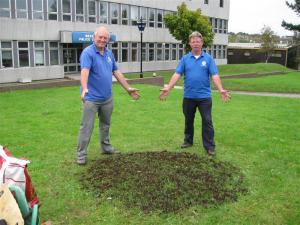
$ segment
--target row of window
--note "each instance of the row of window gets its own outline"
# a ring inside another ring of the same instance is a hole
[[[59,65],[59,49],[58,42],[33,41],[13,41],[15,42],[7,41],[2,41],[0,44],[0,68],[19,67],[39,66],[52,65]]]
[[[39,41],[2,41],[0,44],[0,64],[1,68],[18,67],[41,66],[75,63],[79,61],[79,55],[82,49],[79,49],[77,45],[74,53],[64,46],[59,46],[59,42]],[[165,61],[178,60],[184,55],[184,45],[171,43],[143,43],[142,58],[143,61]],[[140,61],[140,43],[134,42],[116,42],[108,45],[108,46],[113,52],[117,62],[136,62]],[[225,59],[227,50],[225,45],[213,45],[213,46],[206,48],[205,51],[217,59]],[[62,53],[63,60],[59,60],[61,51]]]
[[[9,17],[13,18],[49,20],[78,22],[97,23],[109,24],[130,25],[136,25],[139,18],[142,18],[148,27],[164,28],[165,26],[163,20],[164,15],[175,12],[165,10],[118,3],[93,0],[48,0],[44,1],[40,0],[0,0],[0,17]],[[216,33],[227,33],[227,20],[216,18],[210,18],[210,21],[213,27],[213,31]]]
[[[178,60],[183,56],[184,52],[184,46],[181,44],[159,43],[143,43],[142,56],[142,61],[163,61]],[[123,62],[135,62],[140,60],[140,43],[134,42],[116,42],[108,46],[114,54],[116,61]]]
[[[143,43],[142,58],[143,61],[160,61],[179,60],[184,54],[184,45],[180,44],[158,43]],[[116,42],[107,46],[112,50],[117,61],[122,62],[134,62],[140,60],[140,43],[132,42]],[[214,45],[206,48],[205,51],[209,54],[214,58],[219,59],[226,59],[226,52],[227,46],[223,45]]]

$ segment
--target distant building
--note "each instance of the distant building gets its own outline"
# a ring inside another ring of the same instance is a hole
[[[138,19],[142,17],[146,24],[146,28],[144,32],[142,57],[144,62],[143,67],[144,71],[174,69],[178,61],[184,53],[184,46],[170,34],[163,21],[164,15],[178,11],[176,7],[183,2],[187,3],[188,8],[194,10],[200,8],[203,14],[209,17],[215,35],[213,44],[206,49],[216,60],[216,64],[227,64],[227,57],[229,6],[230,0],[212,0],[208,1],[200,0],[114,0],[107,1],[96,0],[0,0],[0,83],[60,78],[69,73],[78,73],[80,69],[79,58],[82,51],[91,41],[95,28],[100,25],[107,26],[116,40],[108,46],[114,53],[122,72],[138,72],[140,63],[140,34],[136,25]]]
[[[229,43],[228,46],[227,52],[227,56],[228,64],[244,64],[257,63],[264,62],[266,61],[264,53],[259,51],[261,48],[261,44],[259,43]],[[289,46],[280,44],[275,49],[268,60],[269,63],[276,63],[280,64],[284,66],[287,66],[288,47]]]

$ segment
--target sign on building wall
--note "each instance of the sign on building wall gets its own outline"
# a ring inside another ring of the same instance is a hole
[[[93,40],[93,32],[72,32],[72,43],[91,43]]]
[[[72,43],[91,43],[93,40],[93,32],[72,32]],[[109,42],[113,42],[116,41],[116,35],[112,34],[110,34],[110,38]]]

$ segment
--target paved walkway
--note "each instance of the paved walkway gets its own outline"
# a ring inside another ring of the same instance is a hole
[[[247,95],[264,96],[279,97],[296,98],[300,98],[300,94],[290,93],[280,93],[264,92],[260,92],[244,91],[230,91],[230,93],[240,94]],[[181,89],[184,87],[180,86],[174,86],[175,89]]]
[[[279,97],[296,98],[300,98],[300,94],[290,93],[278,93],[264,92],[260,92],[244,91],[231,91],[231,93],[241,94],[248,95],[265,96]]]

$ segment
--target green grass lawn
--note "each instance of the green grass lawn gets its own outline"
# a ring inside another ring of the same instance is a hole
[[[292,93],[300,93],[300,72],[288,72],[287,74],[267,76],[252,78],[236,78],[222,79],[222,83],[225,88],[229,90],[255,91],[262,92],[269,92]]]
[[[287,68],[281,65],[272,63],[258,63],[254,64],[235,64],[219,65],[218,67],[221,78],[223,76],[235,74],[258,73],[258,74],[277,71],[285,72],[281,75],[276,75],[260,77],[248,78],[238,78],[222,79],[222,81],[224,88],[232,91],[236,90],[253,91],[291,93],[300,93],[300,73]],[[164,76],[164,82],[167,84],[175,71],[156,71],[157,76]],[[139,77],[139,74],[126,74],[126,77],[130,79]],[[143,77],[149,77],[153,76],[153,72],[145,72]],[[181,86],[183,85],[183,79],[180,79],[176,85]]]
[[[256,63],[254,64],[233,64],[219,65],[218,68],[221,76],[222,75],[240,74],[249,73],[264,73],[278,71],[287,72],[292,71],[292,70],[279,64],[271,63]]]
[[[255,73],[260,73],[258,74],[277,71],[287,72],[290,72],[294,70],[292,70],[279,64],[271,63],[257,63],[253,64],[234,64],[218,65],[219,73],[221,76],[228,75],[238,74]],[[165,76],[163,77],[169,78],[175,71],[175,67],[173,70],[161,71],[155,71],[156,75]],[[128,78],[139,78],[139,73],[129,73],[124,75]],[[144,77],[152,77],[153,75],[153,71],[149,71],[151,72],[145,72],[143,73]]]
[[[143,214],[139,209],[128,209],[119,202],[109,199],[102,201],[97,200],[92,192],[86,191],[80,181],[87,169],[74,164],[75,154],[81,111],[78,86],[48,89],[19,91],[0,93],[0,127],[1,145],[7,146],[14,156],[30,158],[29,171],[42,204],[40,215],[43,220],[51,220],[55,224],[87,225],[96,224],[141,224],[218,224],[222,225],[243,224],[268,224],[272,225],[293,224],[300,224],[300,156],[300,107],[300,99],[248,96],[233,94],[232,102],[224,104],[216,93],[213,97],[213,116],[215,128],[218,160],[226,161],[240,168],[245,175],[248,184],[249,194],[239,197],[238,201],[211,208],[194,207],[177,214]],[[183,117],[181,108],[182,90],[173,90],[165,103],[158,100],[159,86],[134,85],[141,90],[142,98],[138,101],[133,101],[117,84],[114,88],[115,102],[115,110],[112,118],[111,137],[112,144],[124,153],[167,150],[173,152],[180,152],[183,135]],[[99,152],[97,124],[89,146],[88,160],[91,161],[103,157]],[[195,144],[188,152],[195,153],[202,157],[206,157],[200,138],[200,120],[198,115],[196,119]]]

